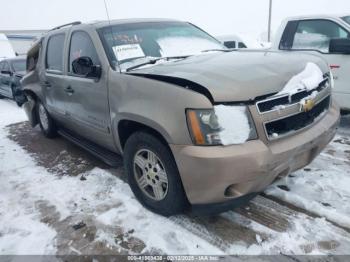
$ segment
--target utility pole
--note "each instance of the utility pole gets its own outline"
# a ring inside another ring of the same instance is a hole
[[[271,25],[272,9],[272,0],[269,0],[269,10],[268,25],[268,42],[271,42]]]

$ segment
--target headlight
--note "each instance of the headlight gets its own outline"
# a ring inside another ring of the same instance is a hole
[[[242,144],[248,140],[257,139],[257,133],[249,111],[246,106],[232,106],[218,105],[211,109],[195,110],[189,109],[186,111],[189,130],[194,144],[199,145],[221,145]]]

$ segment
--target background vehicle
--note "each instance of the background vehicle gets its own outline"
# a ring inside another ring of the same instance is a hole
[[[246,44],[243,41],[239,36],[235,35],[227,35],[223,36],[217,36],[216,38],[220,41],[228,48],[247,48]]]
[[[278,52],[229,50],[214,38],[190,23],[164,19],[134,19],[84,24],[77,22],[53,29],[28,52],[27,59],[28,74],[21,80],[27,99],[24,107],[32,126],[39,124],[43,133],[50,138],[59,133],[112,165],[118,165],[116,153],[122,154],[129,183],[137,199],[150,210],[166,215],[182,212],[191,204],[194,209],[222,211],[247,201],[263,190],[279,176],[285,175],[310,163],[334,136],[339,118],[339,111],[331,101],[331,84],[328,65],[319,57],[307,55],[293,56]],[[297,73],[310,66],[316,70],[317,78],[309,90],[298,90],[292,95],[283,92],[286,84]],[[302,103],[308,100],[307,107]]]
[[[305,16],[288,18],[283,21],[276,35],[273,45],[274,50],[293,51],[296,55],[298,52],[314,54],[322,57],[327,61],[332,71],[335,81],[334,97],[342,109],[350,110],[350,26],[350,16],[342,16],[321,15],[317,16]]]
[[[16,56],[16,55],[9,41],[5,35],[0,33],[0,61],[5,58],[12,58]]]
[[[12,99],[16,101],[18,105],[22,105],[24,101],[24,97],[22,91],[20,81],[26,72],[26,57],[19,57],[17,58],[7,59],[0,61],[0,96],[3,96]]]

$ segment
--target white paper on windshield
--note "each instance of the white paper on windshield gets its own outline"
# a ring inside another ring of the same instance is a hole
[[[119,61],[135,58],[144,57],[145,55],[142,49],[139,44],[127,44],[123,45],[113,46],[113,49],[114,53]]]

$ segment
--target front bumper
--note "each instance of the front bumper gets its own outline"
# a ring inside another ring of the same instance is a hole
[[[249,141],[241,145],[223,146],[213,146],[203,147],[191,145],[170,145],[178,167],[185,191],[189,202],[193,205],[220,203],[240,198],[246,195],[263,191],[268,186],[278,177],[286,176],[291,172],[301,168],[309,164],[326,146],[331,141],[335,134],[340,119],[339,109],[333,104],[325,116],[319,121],[303,131],[282,139],[267,143],[260,140]]]

